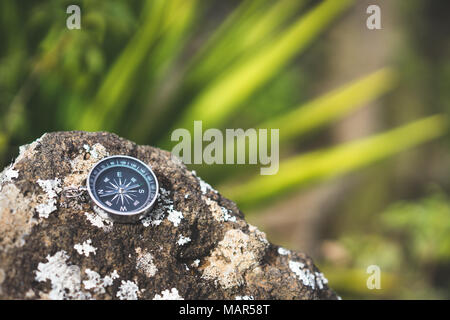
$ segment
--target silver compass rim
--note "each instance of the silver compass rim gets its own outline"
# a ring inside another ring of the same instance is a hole
[[[91,200],[94,204],[97,207],[108,214],[109,217],[115,221],[120,222],[135,222],[145,217],[153,207],[156,201],[159,194],[159,182],[155,174],[149,165],[138,159],[134,157],[125,155],[113,155],[104,158],[98,161],[91,169],[87,177],[86,183],[86,187]],[[127,212],[123,212],[108,208],[105,206],[95,198],[92,192],[89,181],[92,174],[94,170],[101,162],[106,161],[115,158],[126,158],[130,159],[139,163],[148,169],[152,175],[156,183],[156,187],[155,194],[152,199],[146,206],[138,210]]]

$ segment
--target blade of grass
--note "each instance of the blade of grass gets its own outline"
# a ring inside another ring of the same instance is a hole
[[[174,5],[170,8],[168,17],[165,22],[165,27],[160,41],[152,54],[151,71],[155,74],[155,78],[160,78],[166,71],[168,67],[178,55],[187,40],[186,37],[186,33],[190,30],[197,12],[198,2],[197,0],[184,0],[180,1],[173,1]]]
[[[283,148],[291,139],[299,137],[343,117],[353,111],[378,98],[393,88],[396,82],[396,73],[392,70],[388,68],[384,68],[333,91],[323,96],[301,105],[289,112],[279,116],[274,119],[256,126],[257,128],[280,129],[280,147]],[[232,178],[232,176],[240,174],[244,170],[249,170],[244,166],[240,167],[220,166],[210,166],[204,170],[203,176],[224,177]],[[235,143],[227,144],[225,154],[232,152],[236,154],[237,145],[241,144],[246,139],[245,136],[238,136]],[[246,150],[248,150],[248,144],[246,141]]]
[[[365,104],[378,98],[394,87],[396,78],[395,74],[391,69],[385,68],[328,93],[323,96],[301,105],[286,113],[264,123],[256,126],[262,128],[280,129],[280,138],[279,142],[282,143],[299,137],[343,117],[352,111]],[[232,152],[235,147],[245,139],[245,136],[237,136],[237,143],[227,144],[226,152]]]
[[[180,83],[184,89],[191,87],[197,87],[208,81],[218,74],[237,56],[243,52],[251,52],[251,47],[258,43],[268,40],[269,34],[272,38],[278,27],[290,17],[304,4],[304,0],[297,1],[283,0],[278,2],[268,10],[265,10],[267,0],[248,3],[244,2],[226,20],[212,37],[216,41],[208,41],[206,45],[200,51],[191,61],[187,71],[181,71],[187,75]],[[137,139],[144,139],[152,134],[150,129],[158,130],[161,112],[168,113],[174,105],[159,103],[158,93],[155,98],[146,100],[152,102],[147,108],[145,114],[136,121],[133,127],[131,136]],[[152,68],[161,70],[161,62]],[[160,51],[158,46],[153,56],[157,56]],[[168,96],[167,89],[158,91]],[[217,38],[217,34],[221,34],[223,38]],[[164,84],[165,80],[158,83]],[[176,90],[176,86],[170,89]],[[184,32],[186,27],[182,27]]]
[[[229,29],[229,33],[219,41],[215,41],[214,45],[207,48],[210,50],[203,50],[201,55],[195,56],[190,67],[192,67],[186,81],[196,83],[204,83],[225,70],[235,58],[244,53],[252,52],[256,46],[264,42],[269,42],[275,35],[281,25],[287,21],[305,4],[304,0],[295,1],[287,0],[282,0],[277,2],[267,10],[264,1],[260,6],[259,10],[249,17],[243,20],[241,17],[239,25],[232,25]],[[202,57],[200,60],[198,56]]]
[[[222,190],[224,194],[244,208],[250,207],[273,198],[293,189],[299,188],[315,182],[326,180],[351,172],[391,156],[400,152],[441,136],[446,132],[448,124],[445,116],[435,115],[377,135],[344,144],[333,148],[304,154],[280,162],[279,172],[275,175],[269,176],[257,176],[245,183],[228,186],[224,186]]]
[[[156,39],[161,27],[161,21],[164,17],[166,6],[168,2],[161,0],[148,1],[144,7],[143,16],[143,24],[136,33],[122,52],[106,76],[93,102],[82,117],[80,125],[82,129],[92,131],[101,129],[105,129],[105,121],[108,116],[108,122],[111,126],[114,121],[121,113],[123,108],[131,93],[132,81],[135,75],[148,53],[151,46]]]
[[[220,25],[206,41],[190,61],[189,68],[193,68],[197,69],[209,55],[213,54],[210,52],[217,52],[219,47],[223,47],[223,43],[233,43],[233,39],[236,39],[239,33],[252,17],[254,15],[264,7],[268,1],[266,0],[245,0],[240,3],[240,5],[230,13]]]
[[[139,103],[140,109],[137,113],[137,117],[133,122],[133,126],[130,130],[130,138],[140,141],[148,141],[145,139],[155,133],[163,121],[161,121],[161,113],[166,111],[168,107],[162,108],[159,102],[177,88],[172,86],[174,69],[178,72],[176,62],[185,44],[188,39],[187,35],[191,29],[197,13],[198,0],[189,0],[174,8],[176,14],[172,14],[172,19],[164,31],[163,35],[150,58],[148,72],[151,77],[148,90],[141,95]],[[168,84],[170,89],[171,90],[167,90]]]
[[[325,95],[299,106],[287,113],[259,125],[258,128],[282,128],[280,134],[280,141],[285,141],[299,137],[327,124],[339,119],[360,107],[380,97],[392,89],[396,83],[396,75],[394,71],[386,67],[371,74],[330,92]]]
[[[195,119],[202,119],[206,127],[219,127],[226,121],[228,117],[238,106],[242,102],[298,54],[312,41],[341,13],[352,4],[354,0],[344,0],[340,1],[326,0],[313,9],[284,32],[274,44],[268,45],[253,56],[247,58],[218,79],[197,98],[193,102],[187,109],[186,113],[176,127],[189,127]]]

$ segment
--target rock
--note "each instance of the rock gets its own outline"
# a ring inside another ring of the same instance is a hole
[[[46,134],[31,144],[21,147],[18,158],[0,174],[0,299],[336,299],[336,294],[327,287],[327,281],[305,254],[288,251],[268,242],[264,233],[246,222],[242,213],[232,201],[226,199],[167,152],[150,146],[140,146],[110,133],[58,132]],[[88,170],[103,157],[116,154],[129,155],[141,159],[152,167],[160,183],[160,196],[150,216],[135,224],[118,224],[93,211],[87,199],[65,197],[64,188],[84,185]]]

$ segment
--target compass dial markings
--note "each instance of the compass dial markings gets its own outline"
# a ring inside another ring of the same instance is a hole
[[[115,212],[131,213],[139,210],[154,201],[157,191],[157,182],[153,174],[148,167],[137,161],[113,159],[114,161],[108,159],[93,169],[89,178],[89,185],[96,200],[105,207],[110,209]]]

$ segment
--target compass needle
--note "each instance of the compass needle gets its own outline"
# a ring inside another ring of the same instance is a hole
[[[127,188],[127,190],[130,190],[135,189],[139,187],[140,187],[142,186],[138,184],[134,184],[136,185],[133,185]]]
[[[109,182],[114,188],[115,189],[119,188],[118,187],[118,186],[114,184],[110,181]],[[115,180],[114,181],[115,183]]]

